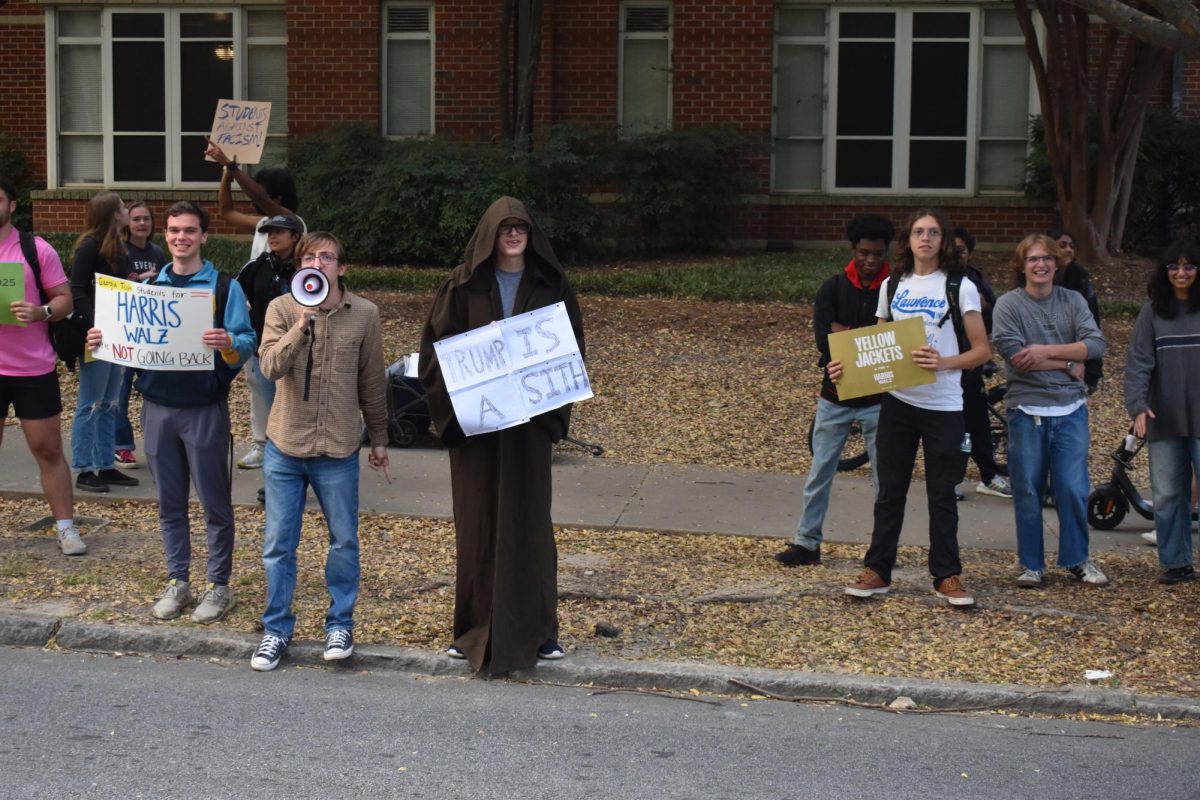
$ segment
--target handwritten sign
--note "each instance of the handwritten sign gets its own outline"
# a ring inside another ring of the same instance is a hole
[[[203,332],[213,326],[214,294],[206,289],[176,288],[166,285],[137,283],[97,274],[95,297],[95,324],[103,333],[102,345],[92,353],[94,358],[137,368],[153,370],[201,371],[214,369],[214,351],[203,344]]]
[[[830,359],[842,362],[843,375],[836,385],[839,399],[846,400],[892,390],[935,382],[935,372],[917,366],[911,359],[911,352],[926,345],[924,322],[917,316],[900,321],[857,328],[829,335]]]
[[[467,436],[500,430],[527,422],[531,417],[594,396],[564,303],[560,303],[528,312],[436,342],[434,346],[459,424]]]
[[[267,137],[272,102],[222,99],[217,104],[210,138],[230,159],[242,164],[256,164],[260,162]],[[213,161],[206,155],[206,160]]]
[[[13,301],[22,301],[26,300],[24,275],[25,265],[19,262],[0,262],[0,324],[13,324],[26,327],[25,323],[18,320],[12,312],[10,306]]]

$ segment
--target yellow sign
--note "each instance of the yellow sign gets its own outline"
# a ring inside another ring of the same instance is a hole
[[[927,344],[924,321],[917,316],[904,320],[853,329],[831,334],[828,339],[831,359],[842,362],[843,374],[836,385],[839,399],[846,400],[917,385],[933,383],[936,377],[934,371],[917,366],[912,359],[911,352]]]

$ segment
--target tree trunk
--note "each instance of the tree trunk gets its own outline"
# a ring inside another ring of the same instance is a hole
[[[531,0],[528,27],[528,65],[522,76],[518,90],[516,121],[513,139],[513,149],[528,149],[531,145],[534,90],[540,58],[544,0]]]

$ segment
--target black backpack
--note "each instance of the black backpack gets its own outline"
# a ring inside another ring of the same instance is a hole
[[[956,270],[947,274],[946,283],[947,311],[937,323],[937,327],[941,328],[949,318],[952,322],[958,343],[960,353],[964,353],[970,350],[972,346],[966,333],[959,304],[959,295],[964,276],[963,272]],[[899,281],[888,281],[887,307],[887,319],[892,320],[891,307],[897,287]]]
[[[62,360],[69,371],[75,371],[76,363],[82,361],[86,345],[86,337],[87,331],[81,318],[73,314],[65,319],[48,323],[49,337],[56,355]],[[22,253],[34,276],[43,306],[50,301],[42,283],[40,266],[34,234],[19,230],[19,240]]]

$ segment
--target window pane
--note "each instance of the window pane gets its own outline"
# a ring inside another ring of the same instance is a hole
[[[252,37],[286,37],[286,17],[283,11],[253,10],[247,12],[247,36]]]
[[[1011,9],[989,9],[984,11],[984,36],[1006,36],[1019,37],[1023,36],[1015,11]]]
[[[775,148],[775,180],[774,185],[776,190],[821,190],[822,140],[797,141],[777,140]]]
[[[1028,78],[1030,67],[1024,47],[1019,45],[989,45],[984,47],[983,58],[983,84],[980,99],[982,107],[981,124],[981,135],[991,137],[1008,137],[1025,138],[1027,134],[1029,107],[1029,83]]]
[[[81,11],[71,10],[59,10],[58,15],[58,36],[63,37],[98,37],[100,33],[100,12],[96,10],[85,10]]]
[[[282,136],[269,136],[266,140],[261,160],[258,165],[251,165],[248,168],[252,176],[261,169],[281,166],[287,164],[287,138]]]
[[[824,48],[819,45],[780,45],[778,50],[777,92],[776,103],[776,135],[781,136],[818,136],[822,134],[824,108]]]
[[[181,72],[179,78],[179,96],[187,100],[180,105],[182,131],[211,131],[213,116],[219,98],[233,98],[233,57],[232,42],[183,42],[179,44]]]
[[[966,13],[915,12],[913,16],[913,35],[917,38],[968,38],[970,34],[970,15]]]
[[[204,154],[206,143],[203,135],[195,136],[180,136],[180,143],[181,180],[187,182],[218,182],[221,177],[222,168],[214,162],[205,161]]]
[[[287,79],[287,54],[286,47],[281,45],[250,46],[247,51],[248,99],[259,101],[270,101],[272,105],[269,127],[269,133],[286,133],[288,128]]]
[[[388,40],[387,45],[387,110],[386,133],[393,136],[425,134],[430,132],[430,104],[431,100],[430,51],[431,43],[426,40]]]
[[[231,13],[224,12],[222,13],[185,13],[180,15],[180,37],[185,38],[225,38],[233,36],[233,19]]]
[[[164,44],[160,42],[113,42],[112,47],[113,73],[113,131],[165,131],[164,56]]]
[[[910,143],[909,178],[909,187],[916,188],[963,189],[966,185],[966,141],[915,141]]]
[[[844,38],[881,38],[886,39],[893,38],[895,34],[895,14],[890,12],[872,12],[860,13],[842,13],[839,17],[839,37]]]
[[[59,126],[62,131],[101,132],[101,86],[100,45],[64,45],[59,47],[59,65],[58,76]]]
[[[894,97],[893,82],[895,64],[894,43],[839,43],[839,56],[837,134],[842,135],[872,136],[892,134]]]
[[[103,164],[102,141],[101,136],[59,136],[60,158],[60,182],[65,183],[100,183],[103,179]]]
[[[983,190],[1017,190],[1022,186],[1025,173],[1026,143],[1022,142],[993,142],[980,142],[978,153],[978,189]]]
[[[114,13],[112,16],[113,38],[162,38],[164,34],[164,16],[160,13]]]
[[[663,40],[628,40],[624,40],[623,102],[622,127],[625,133],[643,133],[664,130],[668,127],[668,83],[667,42]]]
[[[113,136],[114,179],[118,181],[147,181],[160,182],[166,180],[166,136]]]
[[[888,141],[844,141],[838,141],[836,156],[836,174],[835,185],[839,188],[886,188],[891,186],[892,166],[892,143]]]
[[[915,136],[965,136],[967,127],[968,75],[969,43],[922,43],[913,43],[911,107],[911,133]]]
[[[797,8],[784,8],[779,11],[779,34],[791,36],[825,36],[825,13],[823,9]]]

